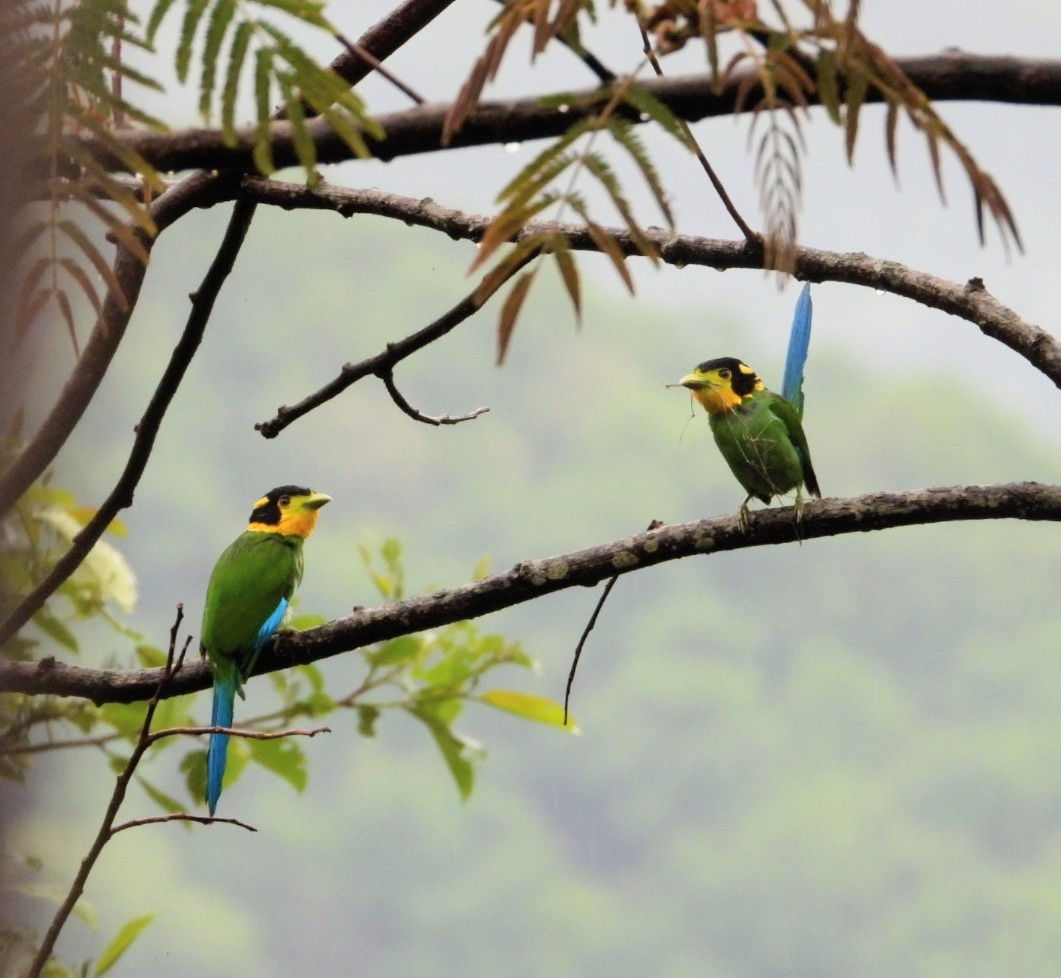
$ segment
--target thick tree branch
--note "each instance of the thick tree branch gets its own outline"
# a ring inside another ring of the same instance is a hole
[[[383,160],[453,148],[523,141],[560,135],[578,120],[599,111],[599,88],[502,102],[482,102],[446,147],[441,140],[448,104],[429,104],[378,118],[387,133],[384,141],[365,137],[374,156]],[[1061,105],[1061,61],[950,53],[938,55],[895,59],[913,82],[935,101],[986,101],[1033,105]],[[169,133],[129,130],[116,135],[162,171],[202,168],[220,168],[254,172],[252,152],[258,128],[250,126],[240,130],[235,146],[226,146],[219,130],[191,129]],[[731,114],[736,107],[743,76],[735,75],[721,92],[713,92],[710,75],[650,79],[640,84],[687,122]],[[352,159],[350,149],[322,118],[311,120],[307,126],[321,164]],[[277,168],[299,164],[290,123],[282,121],[272,125],[272,153]],[[85,139],[85,147],[108,169],[125,170],[123,162],[97,141]],[[742,102],[745,112],[759,100],[753,86]],[[870,90],[867,102],[880,101],[879,91]],[[630,110],[631,121],[642,121],[636,111]],[[568,108],[562,112],[556,107],[561,101]]]
[[[796,526],[791,506],[752,513],[750,534],[741,533],[735,516],[711,518],[683,524],[664,525],[617,541],[549,558],[521,562],[507,571],[478,581],[389,605],[362,610],[314,629],[279,634],[272,654],[260,657],[258,674],[307,663],[404,635],[486,615],[572,587],[593,586],[607,579],[685,557],[913,525],[1002,518],[1061,522],[1061,487],[1027,482],[992,486],[961,486],[806,502],[802,522]],[[49,658],[37,663],[0,661],[0,691],[82,697],[97,702],[131,702],[150,698],[158,688],[163,671],[91,669],[70,666]],[[188,662],[167,681],[164,696],[180,695],[207,688],[212,680],[207,663]]]
[[[897,263],[860,253],[841,253],[801,247],[796,250],[796,277],[814,282],[837,281],[892,293],[969,321],[988,336],[1004,344],[1061,387],[1061,343],[1054,335],[1022,318],[990,294],[978,277],[961,285]],[[355,190],[322,183],[312,190],[300,185],[247,177],[242,191],[257,201],[291,209],[299,208],[332,210],[347,217],[359,212],[383,216],[439,231],[453,239],[480,240],[491,218],[446,208],[429,199],[418,200],[377,190]],[[436,331],[433,325],[389,346],[386,352],[357,364],[346,364],[338,378],[293,406],[281,407],[275,417],[255,426],[267,437],[275,437],[289,424],[361,379],[432,342],[468,317],[452,315],[469,304],[471,296],[443,319],[447,328]],[[646,229],[645,236],[657,249],[663,261],[677,266],[698,265],[719,269],[742,268],[762,270],[762,248],[754,242],[723,240],[674,234],[659,228]],[[552,232],[566,236],[573,250],[598,251],[599,246],[582,223],[531,222],[513,240]],[[626,256],[642,257],[641,249],[625,228],[606,228]]]

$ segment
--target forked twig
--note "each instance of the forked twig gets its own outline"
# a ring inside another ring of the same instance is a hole
[[[481,406],[464,415],[454,416],[449,415],[435,416],[425,415],[411,405],[397,387],[394,380],[392,371],[388,370],[379,375],[395,404],[408,416],[418,421],[435,426],[456,424],[476,418],[490,411],[489,407]]]
[[[365,377],[375,375],[388,384],[388,377],[398,363],[444,336],[479,311],[507,280],[538,256],[539,251],[533,250],[519,260],[506,267],[502,275],[497,275],[496,270],[489,272],[477,286],[459,302],[435,321],[400,340],[388,344],[382,352],[357,363],[349,363],[343,366],[337,377],[296,404],[280,406],[272,419],[255,424],[255,428],[266,438],[274,438],[294,421],[322,405]],[[425,420],[426,416],[422,416],[406,402],[399,393],[396,399],[392,380],[387,389],[403,411],[418,420]],[[484,413],[486,409],[480,408],[466,416],[448,421],[427,421],[427,423],[454,423],[458,420],[466,420]]]

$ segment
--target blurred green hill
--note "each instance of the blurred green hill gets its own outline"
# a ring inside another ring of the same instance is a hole
[[[87,894],[114,923],[152,909],[162,914],[122,963],[126,974],[281,977],[287,975],[730,978],[1053,977],[1061,952],[1061,687],[1058,664],[1060,551],[1055,527],[1005,522],[919,528],[683,561],[621,580],[587,646],[573,694],[580,739],[471,709],[462,726],[490,750],[471,801],[461,806],[430,741],[406,722],[385,719],[374,742],[357,737],[352,716],[309,744],[311,784],[302,796],[256,772],[225,792],[225,805],[261,831],[138,829],[113,844]],[[421,590],[461,582],[484,553],[496,568],[628,534],[657,518],[672,522],[734,511],[743,496],[683,393],[663,388],[708,355],[739,355],[778,384],[788,323],[744,324],[709,289],[699,310],[624,302],[597,282],[578,331],[557,289],[533,296],[504,368],[493,369],[493,315],[481,316],[397,371],[398,385],[417,408],[436,415],[490,405],[490,414],[454,428],[432,429],[401,416],[377,382],[364,382],[268,443],[251,426],[329,379],[340,367],[427,323],[469,290],[470,249],[362,218],[363,233],[333,218],[262,215],[137,496],[125,549],[140,575],[144,599],[137,626],[161,639],[179,599],[195,628],[205,575],[262,490],[300,480],[334,495],[308,551],[300,609],[333,617],[373,600],[355,545],[393,535],[403,540],[411,582]],[[806,425],[826,495],[942,484],[1061,478],[1061,450],[955,372],[866,368],[845,347],[816,338],[808,371]],[[87,497],[108,486],[127,446],[127,433],[178,331],[199,255],[189,234],[159,244],[160,272],[83,440],[93,464],[59,471]],[[65,879],[102,807],[106,763],[45,759],[41,804],[15,840]],[[487,625],[523,642],[544,664],[540,676],[512,676],[519,687],[560,699],[571,653],[597,595],[574,591],[488,619]],[[294,267],[269,246],[278,230],[305,240],[305,260]],[[323,665],[339,690],[357,681],[349,656]],[[181,791],[169,752],[152,765],[160,784]],[[268,699],[267,681],[249,684],[249,701]],[[830,291],[821,288],[817,316],[827,323]],[[72,929],[66,950],[97,939]],[[193,233],[214,241],[212,213]]]

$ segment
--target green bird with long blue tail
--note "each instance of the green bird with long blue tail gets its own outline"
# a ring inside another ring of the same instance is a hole
[[[283,624],[292,595],[303,577],[303,544],[316,525],[320,508],[330,501],[329,495],[293,485],[285,485],[271,490],[254,504],[248,527],[222,554],[213,569],[207,588],[200,639],[201,650],[208,656],[215,681],[211,726],[232,728],[235,694],[244,699],[242,687],[266,644]],[[228,733],[211,733],[207,762],[206,802],[213,816],[222,789],[229,737]]]
[[[821,497],[799,411],[788,399],[766,388],[754,370],[737,358],[723,357],[703,362],[676,384],[688,389],[708,414],[710,426],[717,446],[737,479],[748,494],[738,512],[738,524],[746,533],[749,527],[748,502],[754,497],[767,504],[775,497],[796,490],[795,517],[800,518],[803,503],[801,488],[805,485],[812,496]]]

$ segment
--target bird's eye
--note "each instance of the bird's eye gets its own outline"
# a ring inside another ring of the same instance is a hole
[[[279,502],[280,508],[286,508],[290,503],[290,497],[286,495],[280,497]]]
[[[720,378],[725,380],[730,378],[731,372],[729,368],[721,368],[718,373]]]

